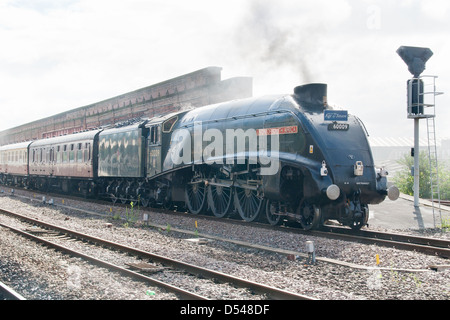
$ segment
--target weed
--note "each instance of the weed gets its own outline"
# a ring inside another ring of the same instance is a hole
[[[450,231],[450,217],[446,218],[443,218],[441,222],[441,226],[444,232],[445,231]]]

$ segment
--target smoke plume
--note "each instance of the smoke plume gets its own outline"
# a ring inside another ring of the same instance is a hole
[[[314,54],[318,44],[317,41],[318,34],[323,33],[323,28],[314,24],[308,24],[309,18],[304,15],[297,17],[298,20],[283,12],[283,8],[278,6],[277,2],[269,1],[252,1],[247,14],[239,25],[236,33],[235,40],[239,49],[241,56],[248,63],[255,65],[259,68],[264,68],[266,72],[270,72],[270,68],[289,68],[294,72],[298,73],[301,82],[312,82],[315,71],[310,57]]]

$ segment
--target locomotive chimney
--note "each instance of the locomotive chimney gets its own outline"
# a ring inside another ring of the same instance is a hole
[[[294,92],[296,100],[301,104],[306,107],[311,106],[316,106],[321,105],[324,109],[327,108],[327,84],[319,83],[311,83],[313,84],[308,84],[295,87]]]

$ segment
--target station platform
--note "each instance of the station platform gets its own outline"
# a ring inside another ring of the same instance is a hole
[[[391,201],[387,197],[385,201],[377,205],[369,205],[369,221],[368,219],[369,229],[372,227],[377,227],[389,229],[406,229],[419,230],[423,229],[434,228],[433,211],[431,201],[420,199],[420,204],[417,209],[414,205],[414,197],[403,194],[402,193],[396,201]],[[450,207],[441,204],[441,215],[442,219],[446,219],[450,222]],[[437,218],[436,221],[439,221],[439,213],[438,204],[435,204],[434,214]]]

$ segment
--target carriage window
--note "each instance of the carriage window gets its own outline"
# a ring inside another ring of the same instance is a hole
[[[90,143],[86,143],[85,146],[84,158],[84,162],[87,162],[91,160],[91,156]]]
[[[63,155],[62,159],[63,163],[67,163],[68,159],[67,150],[67,145],[64,145],[63,148]]]
[[[82,143],[78,143],[77,148],[77,162],[82,162],[83,160],[83,154],[82,147]]]
[[[61,155],[60,150],[61,152],[61,146],[57,146],[56,149],[56,153],[55,162],[57,163],[61,161]]]
[[[74,145],[75,144],[71,144],[70,147],[69,158],[69,162],[74,162],[75,160]]]

